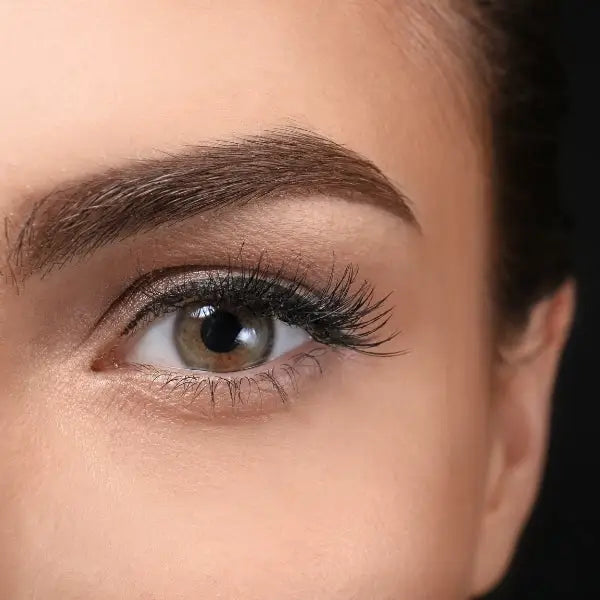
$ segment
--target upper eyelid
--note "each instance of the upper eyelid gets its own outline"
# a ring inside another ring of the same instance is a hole
[[[196,286],[201,285],[200,282],[214,282],[220,274],[225,279],[232,279],[237,277],[242,278],[242,271],[224,271],[220,269],[208,269],[203,271],[209,275],[202,278],[195,279],[189,275],[181,282],[175,282],[171,280],[173,287],[166,289],[162,295],[154,300],[166,308],[172,306],[174,311],[180,306],[174,303],[170,306],[169,302],[176,296],[186,295],[192,301],[196,300],[191,294],[200,292]],[[262,280],[272,285],[273,289],[280,289],[282,293],[288,292],[291,288],[285,287],[266,276],[261,276]],[[146,312],[152,310],[152,303],[145,306],[142,310],[138,312],[131,323],[144,318]],[[126,327],[126,333],[130,333],[133,329],[137,328],[137,324],[132,326],[131,324]],[[210,286],[205,285],[204,292]],[[306,288],[307,293],[310,290]]]
[[[166,305],[169,301],[168,296],[175,296],[207,291],[208,285],[199,291],[196,286],[203,282],[215,283],[226,282],[230,284],[234,281],[239,280],[262,285],[261,292],[265,294],[272,291],[279,291],[280,297],[296,298],[300,296],[307,302],[313,302],[316,306],[322,297],[333,291],[327,289],[333,280],[334,263],[328,280],[320,286],[308,281],[308,266],[300,263],[288,272],[284,270],[284,263],[278,267],[264,262],[262,255],[254,265],[242,264],[234,267],[231,263],[226,267],[201,267],[195,268],[187,266],[173,267],[150,273],[137,280],[123,296],[122,303],[143,293],[145,297],[154,292],[157,303],[164,299]],[[148,309],[152,310],[151,301],[144,305],[131,322],[144,318],[143,312]],[[130,328],[128,324],[124,333],[130,333],[137,325]],[[152,288],[162,286],[162,292]],[[189,301],[196,301],[191,295]],[[242,300],[250,300],[247,295]],[[178,276],[183,276],[182,280],[178,280]],[[219,291],[226,291],[222,287]],[[236,292],[243,292],[232,288]]]
[[[161,283],[167,281],[173,282],[177,276],[184,275],[188,278],[192,278],[194,274],[210,272],[233,272],[238,271],[241,273],[245,269],[251,268],[246,265],[234,266],[231,260],[225,265],[180,265],[162,268],[141,275],[126,287],[122,293],[115,299],[104,313],[94,324],[94,328],[100,327],[105,319],[119,306],[131,305],[132,301],[140,296],[144,290]],[[281,276],[282,271],[281,267],[272,271],[270,267],[264,269],[264,276]],[[262,262],[259,257],[258,263]]]
[[[271,285],[274,280],[281,283],[280,289],[289,295],[290,302],[294,302],[304,294],[304,312],[297,313],[298,306],[288,306],[290,319],[286,322],[300,327],[317,326],[309,332],[317,341],[351,347],[366,354],[387,355],[403,354],[405,350],[382,352],[374,349],[394,339],[401,332],[395,331],[383,337],[374,338],[375,335],[380,336],[391,315],[393,307],[383,307],[389,295],[376,299],[374,295],[374,288],[365,280],[353,290],[353,283],[357,280],[358,268],[351,263],[336,274],[335,260],[328,274],[319,285],[309,283],[307,265],[300,263],[293,269],[283,263],[277,267],[260,258],[251,265],[243,262],[237,267],[230,260],[227,267],[216,267],[187,265],[162,269],[142,275],[119,296],[97,322],[97,327],[101,327],[120,309],[130,313],[138,313],[150,304],[148,296],[149,290],[163,285],[163,295],[173,288],[178,277],[191,282],[207,278],[200,275],[209,272],[221,274],[232,279],[243,276],[265,285]],[[136,319],[129,316],[127,320],[123,319],[122,333],[133,333],[126,328]],[[286,321],[284,313],[280,312],[277,317]],[[156,297],[162,292],[153,290]],[[305,316],[302,322],[298,315]]]

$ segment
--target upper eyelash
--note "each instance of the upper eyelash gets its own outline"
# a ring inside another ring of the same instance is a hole
[[[224,269],[207,269],[200,277],[190,274],[181,279],[181,269],[170,269],[166,274],[150,273],[135,285],[149,299],[123,331],[123,335],[129,335],[141,325],[192,302],[203,301],[222,306],[244,306],[264,316],[270,316],[304,329],[318,342],[331,346],[349,348],[364,354],[380,356],[396,356],[403,351],[383,351],[378,348],[394,339],[400,332],[383,335],[382,331],[390,319],[393,308],[385,306],[390,294],[376,300],[374,287],[366,280],[357,285],[358,267],[349,264],[338,276],[332,266],[327,280],[321,288],[311,287],[307,282],[306,270],[298,267],[290,278],[283,275],[283,267],[274,272],[260,258],[254,266],[235,268],[230,265]]]

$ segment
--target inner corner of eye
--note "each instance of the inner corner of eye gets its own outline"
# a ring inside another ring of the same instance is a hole
[[[119,362],[116,357],[113,351],[103,352],[101,355],[94,358],[90,365],[90,370],[94,372],[101,372],[113,369],[118,368]]]

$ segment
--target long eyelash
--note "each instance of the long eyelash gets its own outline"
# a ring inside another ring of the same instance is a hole
[[[149,301],[123,330],[123,335],[131,334],[139,326],[193,302],[201,301],[217,306],[244,307],[261,316],[269,316],[306,330],[314,340],[327,346],[349,348],[361,353],[376,356],[396,356],[403,351],[381,351],[380,347],[394,339],[400,333],[396,331],[386,335],[382,333],[390,318],[393,308],[385,306],[390,294],[376,300],[373,286],[367,281],[357,284],[358,268],[353,265],[346,266],[342,273],[337,275],[333,266],[324,285],[318,289],[307,284],[307,270],[298,265],[291,276],[284,276],[284,265],[274,271],[262,256],[257,263],[249,267],[234,268],[230,263],[227,268],[207,270],[201,277],[194,273],[187,276],[149,274],[143,286],[138,284]]]

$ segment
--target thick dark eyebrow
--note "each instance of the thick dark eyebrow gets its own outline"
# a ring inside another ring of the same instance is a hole
[[[248,203],[259,199],[314,195],[331,195],[378,205],[418,229],[418,224],[408,200],[373,163],[348,148],[312,132],[298,129],[285,129],[218,143],[187,148],[180,154],[133,162],[70,182],[29,200],[34,206],[9,248],[9,264],[24,277],[40,271],[45,272],[64,266],[75,258],[88,256],[103,246],[164,225],[183,221],[206,211]]]

